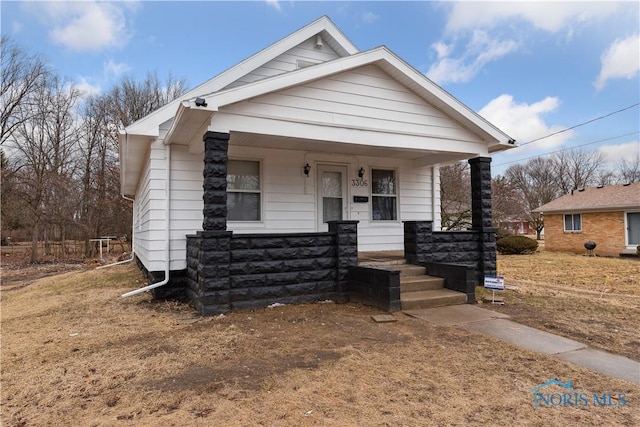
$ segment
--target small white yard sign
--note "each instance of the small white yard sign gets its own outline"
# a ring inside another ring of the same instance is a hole
[[[497,290],[504,290],[505,286],[504,276],[485,276],[484,279],[484,288],[488,289]]]

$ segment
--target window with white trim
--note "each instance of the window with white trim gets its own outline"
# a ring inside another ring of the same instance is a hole
[[[372,195],[372,220],[376,221],[397,220],[397,188],[396,175],[394,170],[371,169],[371,176],[372,185],[371,189]]]
[[[260,161],[233,160],[229,160],[227,166],[227,221],[261,221],[261,196],[260,165]]]
[[[564,231],[571,231],[575,232],[578,231],[582,231],[581,218],[581,214],[564,214]]]

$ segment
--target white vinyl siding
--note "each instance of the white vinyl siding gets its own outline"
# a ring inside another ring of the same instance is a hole
[[[431,141],[442,140],[447,143],[447,150],[456,151],[462,141],[481,144],[486,150],[486,145],[479,136],[467,130],[460,124],[394,80],[378,67],[373,65],[368,65],[351,71],[345,72],[289,89],[255,98],[226,107],[222,111],[227,113],[260,118],[268,118],[310,124],[329,125],[333,127],[366,130],[401,135],[405,134],[431,137]]]
[[[163,271],[165,267],[166,237],[166,150],[161,141],[156,141],[151,146],[148,160],[143,172],[141,184],[136,194],[135,207],[136,219],[135,240],[135,252],[148,271]],[[203,213],[202,184],[202,175],[203,163],[201,155],[189,154],[186,146],[171,145],[171,155],[170,246],[170,270],[181,270],[186,268],[186,234],[191,234],[202,228]]]
[[[165,232],[166,225],[165,214],[165,162],[165,149],[161,142],[155,142],[150,146],[149,156],[143,169],[141,182],[136,194],[136,203],[138,211],[138,218],[135,236],[134,249],[137,256],[149,271],[159,271],[164,270]]]
[[[223,88],[227,89],[240,86],[270,77],[288,72],[293,71],[299,68],[298,61],[309,63],[319,63],[328,61],[339,58],[338,54],[325,44],[320,48],[316,48],[316,37],[314,36],[296,47],[266,63],[262,66]]]

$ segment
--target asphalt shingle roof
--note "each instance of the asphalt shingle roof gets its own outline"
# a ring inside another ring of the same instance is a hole
[[[604,186],[599,188],[595,187],[586,188],[582,191],[574,190],[572,194],[565,195],[546,204],[535,209],[534,212],[542,212],[546,213],[581,210],[616,210],[634,208],[640,208],[640,182],[627,185],[618,185]]]

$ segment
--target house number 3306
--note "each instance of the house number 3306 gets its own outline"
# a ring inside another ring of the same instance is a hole
[[[358,178],[360,179],[353,179],[352,182],[352,187],[367,187],[368,185],[368,181],[362,178]]]

